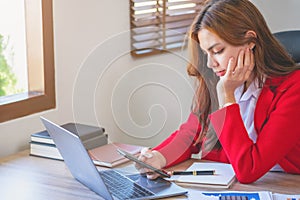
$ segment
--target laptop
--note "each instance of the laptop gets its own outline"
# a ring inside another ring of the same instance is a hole
[[[140,200],[149,199],[155,199],[174,196],[183,195],[187,193],[187,190],[179,186],[172,182],[159,178],[155,180],[150,180],[146,177],[139,174],[125,175],[114,169],[98,170],[94,164],[78,136],[56,124],[42,117],[41,118],[42,122],[53,140],[63,158],[66,165],[70,171],[73,177],[94,192],[101,196],[106,200],[111,200],[118,199],[122,200],[127,199],[136,199]]]

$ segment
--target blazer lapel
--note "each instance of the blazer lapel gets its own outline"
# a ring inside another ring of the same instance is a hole
[[[263,87],[258,99],[257,102],[254,115],[254,122],[255,128],[257,133],[259,133],[266,120],[268,116],[268,111],[272,102],[274,95],[274,94],[270,89],[270,87]]]

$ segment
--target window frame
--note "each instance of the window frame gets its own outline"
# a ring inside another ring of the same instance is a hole
[[[30,0],[25,1],[25,5],[27,8],[35,3],[40,3],[40,10],[41,32],[41,46],[39,47],[42,52],[35,52],[41,55],[41,62],[37,62],[41,71],[43,77],[37,83],[33,81],[35,75],[34,70],[29,70],[34,67],[30,60],[34,59],[34,52],[28,53],[27,60],[28,58],[28,69],[29,91],[24,93],[13,95],[3,97],[5,102],[0,105],[0,123],[18,118],[39,112],[54,108],[56,107],[55,94],[55,80],[54,57],[53,23],[53,5],[52,0],[36,0],[34,1]],[[38,87],[40,87],[42,91],[37,90]],[[29,10],[30,13],[32,10]],[[26,24],[26,28],[28,27]]]

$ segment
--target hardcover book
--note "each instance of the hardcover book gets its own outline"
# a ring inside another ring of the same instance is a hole
[[[88,152],[96,165],[104,166],[109,167],[114,167],[118,165],[129,161],[129,160],[121,155],[117,152],[117,149],[122,149],[134,155],[138,155],[143,147],[141,146],[127,144],[121,143],[110,143],[106,145],[105,145],[89,150]]]

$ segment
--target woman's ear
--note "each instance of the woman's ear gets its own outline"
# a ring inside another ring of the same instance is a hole
[[[251,30],[250,30],[246,32],[245,37],[248,38],[256,38],[257,36],[255,31]],[[255,39],[251,39],[253,40],[249,43],[249,47],[252,51],[254,49],[255,45],[256,44],[252,41]]]

